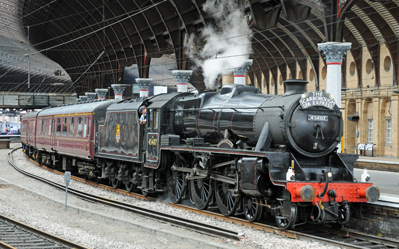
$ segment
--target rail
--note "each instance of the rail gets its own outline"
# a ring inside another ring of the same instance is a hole
[[[25,224],[4,216],[0,214],[0,233],[1,235],[0,248],[24,248],[28,249],[31,248],[51,248],[55,249],[60,248],[70,248],[83,249],[87,248],[80,245],[43,231],[32,227]]]
[[[336,246],[341,246],[345,248],[399,248],[399,241],[394,239],[384,238],[372,235],[363,234],[358,232],[336,229],[324,226],[314,226],[312,225],[303,227],[298,227],[299,229],[295,231],[293,230],[281,230],[275,226],[258,222],[250,222],[244,219],[233,217],[227,217],[217,213],[206,210],[201,210],[179,204],[168,203],[170,206],[217,219],[253,228],[259,230],[295,239],[310,240]],[[109,190],[128,195],[134,195],[122,190],[109,187]],[[39,165],[39,166],[56,173],[61,174],[63,173]],[[74,179],[81,181],[80,182],[87,183],[87,181],[73,176]],[[95,186],[95,183],[88,183]],[[100,186],[104,188],[109,186]],[[146,199],[144,196],[140,199]],[[109,202],[111,200],[105,199]],[[122,203],[121,205],[126,205]]]
[[[155,211],[156,210],[149,210],[129,204],[89,194],[70,188],[68,188],[68,193],[73,194],[82,198],[99,203],[133,212],[137,214],[141,215],[182,227],[204,234],[215,236],[222,237],[235,240],[239,240],[238,232],[235,232],[225,229],[186,219]],[[19,172],[25,175],[38,180],[42,182],[46,183],[58,189],[65,190],[65,186],[35,175],[27,172],[19,168],[15,163],[13,159],[12,153],[21,148],[16,148],[8,154],[8,160],[9,164],[15,168]]]

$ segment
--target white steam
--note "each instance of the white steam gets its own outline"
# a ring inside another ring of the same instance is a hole
[[[213,89],[217,87],[215,83],[220,74],[227,70],[233,70],[238,67],[243,66],[249,56],[252,52],[251,46],[252,32],[247,24],[242,11],[232,0],[207,0],[203,6],[203,10],[211,15],[216,21],[216,26],[209,25],[203,28],[199,37],[190,36],[188,40],[187,54],[197,66],[202,68],[206,87],[208,89]],[[195,44],[199,40],[206,44]]]

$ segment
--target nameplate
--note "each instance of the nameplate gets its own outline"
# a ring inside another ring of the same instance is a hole
[[[333,96],[324,92],[316,91],[317,92],[312,92],[308,93],[306,97],[305,97],[300,100],[300,104],[303,109],[306,109],[311,107],[318,106],[325,107],[331,110],[333,110],[335,106],[335,100],[331,97]]]

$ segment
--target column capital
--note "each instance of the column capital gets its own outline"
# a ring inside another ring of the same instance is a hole
[[[247,72],[250,66],[252,65],[253,61],[252,59],[248,60],[244,63],[245,64],[241,66],[234,69],[234,76],[241,75],[245,75],[246,77],[247,73]]]
[[[87,96],[88,101],[92,102],[93,101],[94,101],[97,94],[98,93],[94,93],[90,92],[92,93],[87,92],[87,93],[84,94]]]
[[[320,52],[324,52],[324,58],[326,59],[326,63],[329,64],[329,63],[333,64],[337,63],[338,65],[342,64],[342,59],[343,57],[346,53],[346,51],[351,49],[351,42],[327,42],[323,43],[318,43],[318,48]]]
[[[131,86],[127,84],[112,84],[111,86],[116,94],[123,94],[123,93],[128,86]]]
[[[136,81],[140,89],[149,89],[149,87],[152,82],[152,78],[136,78]]]
[[[175,76],[176,80],[177,80],[178,84],[181,83],[189,83],[189,81],[191,77],[193,71],[191,70],[174,70],[173,72],[172,70],[172,75]]]
[[[98,98],[99,99],[105,99],[106,96],[108,92],[108,89],[104,89],[106,88],[102,89],[95,89],[96,94],[97,92]]]
[[[88,100],[87,96],[79,96],[79,97],[81,101],[81,103],[86,102]]]
[[[187,92],[187,87],[193,71],[191,70],[174,70],[173,72],[172,70],[172,75],[175,76],[175,77],[177,81],[177,92]]]

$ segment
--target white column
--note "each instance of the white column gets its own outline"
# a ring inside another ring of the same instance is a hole
[[[174,70],[173,72],[172,70],[172,75],[175,76],[175,77],[177,81],[177,92],[187,92],[187,86],[191,77],[192,73],[192,70]]]
[[[129,85],[125,84],[112,84],[111,87],[113,88],[115,96],[115,99],[123,99],[123,93],[125,90]]]
[[[99,101],[100,100],[101,100],[105,99],[108,92],[108,89],[95,89],[96,94],[97,93]]]
[[[247,60],[243,66],[239,67],[234,69],[234,84],[246,85],[245,84],[248,68],[252,65],[253,61],[254,60]]]
[[[94,101],[97,94],[98,93],[88,93],[88,92],[84,94],[87,96],[88,100],[88,102],[93,102]]]
[[[139,87],[140,91],[140,97],[148,97],[149,95],[149,87],[152,82],[152,79],[150,78],[137,78],[136,81]]]
[[[351,42],[327,42],[325,43],[318,43],[318,47],[319,51],[323,52],[326,60],[327,68],[327,85],[326,92],[332,94],[336,103],[339,108],[341,107],[341,98],[342,76],[342,62],[343,58],[346,53],[346,51],[351,49]],[[341,143],[337,145],[338,149],[337,152],[340,153],[341,151]]]
[[[336,103],[338,107],[341,107],[341,97],[342,75],[342,60],[347,50],[351,49],[351,42],[327,42],[325,43],[318,43],[318,47],[319,51],[324,52],[324,56],[326,60],[327,68],[327,87],[326,92],[332,94]]]

